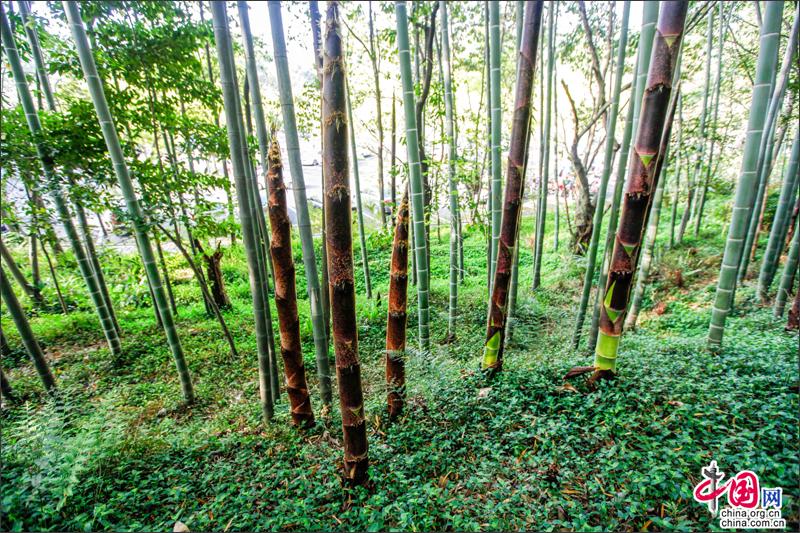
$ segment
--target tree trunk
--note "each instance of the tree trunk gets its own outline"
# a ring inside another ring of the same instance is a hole
[[[269,341],[269,335],[266,294],[264,280],[266,273],[259,261],[257,246],[257,222],[254,218],[252,200],[252,187],[248,180],[248,173],[244,147],[244,131],[238,98],[238,85],[233,58],[232,42],[229,32],[226,5],[222,2],[212,2],[211,7],[223,95],[228,137],[239,208],[240,221],[248,268],[258,350],[259,384],[261,404],[263,417],[267,420],[271,419],[273,412],[273,398]]]
[[[699,195],[695,201],[694,226],[694,236],[697,237],[700,229],[712,167],[717,138],[717,128],[719,109],[723,51],[727,25],[727,19],[724,15],[725,3],[720,1],[719,6],[719,16],[720,22],[719,27],[718,42],[714,88],[714,99],[713,103],[714,109],[711,123],[712,131],[708,160],[706,162],[706,169]]]
[[[14,260],[10,252],[6,247],[2,239],[0,237],[0,255],[14,278],[27,296],[38,306],[44,305],[44,300],[38,287],[30,283],[25,277]]]
[[[109,312],[99,290],[89,262],[76,230],[60,183],[55,173],[53,158],[50,147],[46,145],[42,137],[42,127],[28,87],[27,82],[4,8],[0,5],[0,18],[2,18],[2,38],[6,55],[10,64],[19,97],[24,110],[29,129],[36,142],[36,150],[63,226],[69,240],[83,278],[86,284],[100,320],[103,331],[112,354],[116,356],[121,353],[120,341],[109,315]]]
[[[209,280],[210,292],[213,300],[220,309],[230,309],[232,305],[224,283],[224,279],[221,268],[221,262],[223,255],[219,242],[215,251],[211,254],[206,253],[200,241],[195,239],[195,248],[201,253],[206,266],[207,279]]]
[[[674,71],[678,59],[688,4],[685,0],[664,4],[659,15],[653,49],[640,112],[641,116],[634,146],[634,156],[630,162],[618,228],[600,312],[599,335],[594,366],[596,370],[594,378],[612,376],[616,371],[617,352],[634,273],[638,261],[643,229],[650,209],[652,193],[657,185],[665,148],[666,140],[662,140],[668,118]]]
[[[491,208],[491,218],[492,222],[491,231],[489,289],[491,295],[498,259],[498,248],[500,236],[501,214],[501,198],[502,190],[501,175],[502,171],[501,160],[501,120],[502,116],[501,101],[501,70],[500,25],[499,3],[491,0],[488,4],[489,26],[489,66],[490,70],[489,81],[491,89],[490,98],[491,120],[491,190],[490,195],[492,203]]]
[[[706,136],[707,108],[710,84],[711,61],[713,41],[714,9],[709,7],[707,17],[707,34],[705,56],[705,69],[699,129],[699,140],[695,149],[696,153],[693,171],[687,173],[687,198],[686,207],[682,216],[677,236],[677,243],[682,241],[696,195],[695,191],[705,154]],[[718,23],[723,24],[722,19]],[[705,162],[709,164],[710,160]]]
[[[787,331],[800,330],[800,289],[798,289],[795,294],[794,301],[792,307],[789,312],[787,324],[786,329]]]
[[[64,1],[64,6],[78,52],[79,58],[94,106],[125,202],[128,214],[132,220],[144,267],[154,293],[155,301],[178,372],[184,398],[187,403],[194,402],[194,392],[189,372],[172,314],[169,308],[155,261],[142,210],[133,187],[114,123],[108,108],[102,83],[99,77],[82,21],[77,3],[72,1]]]
[[[627,43],[630,2],[626,1],[623,7],[623,13],[616,59],[616,70],[610,110],[606,127],[608,133],[606,137],[603,168],[592,225],[593,229],[587,254],[587,265],[584,277],[581,299],[572,340],[573,349],[577,349],[579,344],[594,277],[600,235],[605,208],[607,189],[613,163],[616,125],[619,107],[619,98],[621,89]]]
[[[739,180],[736,189],[733,212],[728,232],[708,334],[708,344],[711,349],[716,349],[721,345],[727,316],[733,306],[736,281],[751,211],[755,197],[754,191],[757,187],[758,167],[758,152],[764,127],[770,94],[770,82],[776,66],[774,60],[776,56],[779,43],[781,18],[783,10],[783,2],[767,2],[764,21],[761,31],[760,47],[756,68],[756,79],[752,91],[751,106]]]
[[[537,289],[541,283],[541,272],[547,214],[547,205],[550,167],[552,107],[552,102],[554,85],[555,45],[555,2],[550,1],[548,5],[548,17],[547,60],[546,97],[544,108],[544,126],[542,130],[541,165],[541,171],[539,175],[539,196],[535,242],[534,270],[532,288]],[[543,71],[544,69],[544,44],[541,59]],[[541,93],[545,93],[545,87],[541,87]]]
[[[22,340],[33,362],[47,392],[53,392],[57,386],[46,359],[34,335],[24,311],[13,291],[4,269],[0,268],[0,293],[5,304],[7,310],[12,317]]]
[[[413,225],[412,238],[414,242],[415,271],[417,276],[419,335],[420,348],[425,353],[430,352],[429,313],[429,278],[427,244],[425,236],[424,194],[421,170],[420,153],[416,131],[418,126],[415,113],[414,92],[411,70],[408,36],[408,22],[405,2],[396,2],[397,40],[402,85],[406,127],[406,144],[408,155],[409,179]]]
[[[273,0],[268,2],[275,62],[279,87],[282,114],[287,147],[289,168],[291,175],[304,266],[307,278],[307,287],[311,310],[312,330],[314,341],[317,370],[323,404],[329,406],[331,399],[331,381],[326,332],[315,254],[298,138],[286,47],[283,28],[280,2]],[[330,276],[330,258],[328,258],[329,270]],[[323,150],[327,149],[323,143]]]
[[[407,315],[407,306],[409,231],[408,218],[409,212],[408,197],[407,192],[397,210],[397,220],[395,225],[391,261],[388,299],[385,366],[388,391],[387,396],[389,415],[391,419],[397,418],[403,411],[405,400],[405,358]]]
[[[352,232],[348,164],[348,134],[343,125],[347,121],[344,54],[341,36],[339,2],[328,2],[323,65],[323,140],[324,152],[323,163],[326,182],[326,213],[327,239],[334,345],[344,440],[344,474],[347,485],[363,485],[368,479],[368,447],[359,358],[353,266]]]
[[[794,235],[781,278],[780,285],[777,292],[773,309],[775,318],[780,318],[783,316],[785,305],[791,294],[795,276],[797,272],[800,253],[800,232],[798,232],[798,222],[796,221],[794,227]]]
[[[792,144],[790,159],[785,171],[779,199],[769,236],[767,247],[762,262],[759,277],[758,294],[763,304],[768,302],[768,293],[776,272],[780,254],[783,250],[783,245],[788,228],[788,224],[792,199],[796,196],[800,155],[800,128],[796,128],[795,138]]]
[[[327,252],[325,244],[326,238],[325,215],[323,200],[321,223],[321,235],[322,239],[321,254],[321,288],[322,310],[326,336],[326,354],[329,348],[330,334],[330,295],[327,289],[329,282],[327,262]],[[310,0],[309,5],[309,11],[315,55],[316,72],[320,88],[320,96],[322,89],[322,69],[321,18],[317,0]],[[325,179],[321,172],[321,189],[324,200],[325,191]],[[320,99],[320,138],[322,141],[322,108]],[[330,405],[330,395],[328,395],[327,404],[323,394],[323,402],[326,406]]]
[[[12,402],[16,401],[16,397],[8,379],[4,372],[3,373],[2,368],[0,368],[0,393],[2,393],[2,397],[6,398],[7,400]]]
[[[481,368],[493,373],[502,369],[504,339],[506,320],[508,290],[510,281],[514,250],[517,245],[519,215],[522,205],[524,182],[524,165],[527,160],[528,142],[531,124],[531,104],[538,43],[542,17],[543,1],[539,1],[526,3],[522,43],[518,57],[516,90],[511,139],[508,158],[504,207],[497,268],[492,289],[489,321]]]
[[[754,203],[751,209],[743,250],[741,256],[738,274],[739,283],[746,277],[750,259],[750,249],[757,247],[756,236],[758,231],[764,198],[772,167],[771,163],[775,138],[773,134],[781,109],[792,65],[796,65],[796,59],[793,54],[797,46],[798,34],[798,25],[800,25],[800,13],[795,18],[786,48],[780,75],[774,85],[774,90],[769,101],[769,107],[760,144],[757,164],[756,168],[758,180],[758,186]]]
[[[368,2],[369,31],[369,40],[370,50],[369,57],[371,62],[375,87],[376,121],[378,136],[378,150],[377,154],[378,172],[379,206],[380,212],[381,228],[386,228],[385,198],[384,193],[383,148],[384,150],[384,133],[382,121],[382,109],[380,79],[380,73],[377,54],[378,50],[375,43],[374,26],[372,8],[372,3]]]
[[[456,180],[456,167],[458,158],[454,124],[454,106],[451,77],[450,28],[447,4],[444,0],[440,0],[440,8],[442,12],[442,51],[445,99],[446,136],[448,141],[446,147],[448,162],[449,203],[451,224],[450,241],[449,301],[448,312],[448,339],[454,340],[456,336],[456,320],[458,312],[458,303],[459,229],[459,217],[458,194]]]
[[[291,240],[291,224],[288,214],[285,185],[283,180],[281,156],[277,140],[273,137],[268,157],[269,211],[270,223],[272,230],[271,254],[275,276],[275,297],[280,329],[281,348],[292,419],[295,425],[301,427],[312,427],[314,423],[314,415],[308,389],[303,359],[297,303],[296,283]]]
[[[352,112],[349,83],[345,80],[347,119],[348,125],[349,141],[352,157],[352,169],[354,178],[357,220],[363,273],[365,282],[366,295],[368,299],[371,299],[372,293],[365,233],[363,210],[363,205],[361,197],[360,182],[360,178],[358,166],[358,155],[357,144],[355,138],[354,122],[352,118]]]

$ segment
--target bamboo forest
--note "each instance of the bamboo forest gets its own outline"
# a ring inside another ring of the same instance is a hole
[[[795,0],[422,0],[398,1],[0,0],[2,106],[0,110],[0,350],[0,531],[707,531],[800,529],[800,100],[799,3]]]

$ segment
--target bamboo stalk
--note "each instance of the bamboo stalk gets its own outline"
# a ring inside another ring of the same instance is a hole
[[[338,2],[328,1],[323,58],[323,164],[326,183],[326,215],[328,262],[330,281],[332,328],[344,442],[344,474],[347,485],[363,485],[368,479],[368,448],[359,356],[354,282],[351,213],[348,164],[348,146],[344,55],[341,35],[339,6]]]
[[[537,47],[541,25],[543,0],[526,3],[522,43],[518,57],[516,90],[510,149],[508,157],[505,198],[503,206],[502,229],[499,242],[497,270],[495,274],[490,303],[490,313],[485,346],[481,365],[483,369],[493,373],[502,369],[505,330],[507,316],[508,292],[513,261],[514,250],[518,245],[517,239],[524,184],[524,165],[527,160],[528,142],[531,124],[531,103],[537,54]]]
[[[668,119],[670,99],[673,91],[673,75],[679,55],[688,5],[687,1],[675,1],[663,5],[659,15],[650,63],[640,113],[640,119],[629,167],[618,227],[603,298],[600,307],[599,334],[595,355],[595,374],[592,378],[611,377],[616,371],[617,353],[626,311],[629,303],[631,285],[639,257],[643,230],[651,205],[653,192],[657,185],[665,148],[662,139]]]

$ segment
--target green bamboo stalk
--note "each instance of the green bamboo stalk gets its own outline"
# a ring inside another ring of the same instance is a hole
[[[489,0],[484,0],[483,20],[484,22],[484,53],[485,77],[486,115],[486,136],[484,148],[484,154],[487,164],[486,238],[486,251],[487,255],[486,274],[486,284],[489,296],[491,295],[492,272],[491,266],[492,262],[492,242],[491,238],[492,232],[492,195],[491,191],[492,169],[491,144],[492,134],[491,121],[492,117],[491,100],[490,46],[489,41]],[[483,176],[479,177],[482,181]],[[412,255],[412,263],[414,258]]]
[[[425,237],[424,194],[422,182],[415,110],[414,86],[412,78],[408,34],[408,21],[405,1],[397,1],[395,5],[397,32],[397,43],[402,84],[406,127],[406,145],[407,149],[413,225],[414,255],[416,262],[418,305],[419,341],[421,350],[426,353],[430,351],[429,311],[429,273],[427,263],[427,245]]]
[[[44,305],[44,300],[38,287],[27,280],[13,258],[10,252],[5,245],[4,241],[0,237],[0,255],[14,278],[25,294],[37,305]]]
[[[16,401],[16,396],[11,385],[6,375],[0,367],[0,392],[2,397],[12,402]]]
[[[327,263],[326,236],[324,202],[321,211],[322,211],[321,236],[322,243],[321,250],[321,289],[323,319],[326,335],[326,347],[328,346],[330,337],[330,295],[328,290],[329,280]],[[312,40],[315,52],[315,60],[316,72],[320,88],[320,95],[322,90],[322,65],[321,32],[321,18],[317,0],[310,0],[309,5],[309,14],[312,30]],[[394,196],[394,159],[395,139],[393,135],[392,140],[392,184]],[[324,200],[325,190],[325,179],[321,172],[321,182],[320,186]],[[320,139],[322,139],[322,112],[320,103]],[[393,108],[392,123],[394,129],[394,94],[393,97]],[[324,148],[320,140],[321,152]],[[395,205],[393,196],[393,204]]]
[[[677,235],[677,243],[682,242],[686,227],[692,210],[696,192],[696,186],[704,159],[707,140],[706,126],[708,111],[708,101],[711,79],[710,79],[714,28],[714,10],[710,8],[707,15],[707,33],[705,55],[705,63],[704,80],[698,139],[695,148],[695,158],[693,170],[687,174],[687,203],[682,215]],[[720,24],[724,21],[720,20]]]
[[[84,208],[79,201],[74,201],[75,210],[81,230],[83,235],[87,253],[92,266],[93,272],[96,278],[99,289],[106,303],[110,318],[118,335],[121,335],[121,330],[112,302],[95,246],[91,230],[86,217]]]
[[[177,368],[184,399],[188,403],[194,402],[194,393],[191,379],[173,317],[167,302],[152,249],[144,216],[133,186],[114,123],[109,110],[101,80],[98,75],[94,59],[80,14],[77,2],[66,0],[63,4],[76,46],[81,64],[104,137],[126,205],[128,214],[132,220],[143,263],[155,297],[155,303]]]
[[[237,6],[241,24],[245,55],[247,76],[250,81],[249,88],[259,149],[260,163],[263,174],[268,167],[267,161],[268,157],[269,136],[264,115],[259,82],[252,35],[249,19],[247,2],[243,0],[237,0]]]
[[[724,16],[725,2],[719,2],[719,17],[720,21],[719,28],[715,80],[714,84],[713,113],[713,117],[711,123],[712,130],[708,161],[707,160],[706,169],[699,195],[695,202],[694,225],[694,236],[697,237],[700,229],[712,167],[716,145],[717,137],[717,126],[719,110],[722,63],[724,44],[727,26],[727,18]]]
[[[779,199],[770,232],[767,246],[761,266],[758,285],[758,294],[763,303],[768,300],[768,292],[776,273],[780,254],[782,252],[788,227],[789,218],[798,185],[798,175],[800,155],[800,128],[796,128],[795,138],[792,145],[790,158],[785,170]]]
[[[42,166],[46,180],[57,209],[59,216],[72,248],[80,270],[86,284],[95,307],[105,336],[110,349],[115,356],[121,353],[120,340],[110,318],[109,312],[100,292],[90,264],[73,223],[67,202],[55,172],[52,154],[44,139],[41,125],[25,76],[10,26],[2,5],[0,5],[0,12],[3,46],[11,68],[19,97],[25,114],[27,123],[35,143],[38,157]]]
[[[352,157],[352,166],[354,180],[357,217],[357,224],[358,228],[361,252],[362,267],[365,283],[366,295],[369,300],[372,296],[371,283],[366,245],[363,210],[360,187],[360,178],[358,166],[358,155],[357,144],[355,138],[354,122],[352,118],[352,111],[349,82],[346,78],[345,83],[349,141]]]
[[[630,1],[624,1],[623,10],[615,68],[615,76],[610,111],[608,115],[606,129],[607,133],[606,137],[603,169],[599,186],[593,219],[593,229],[587,254],[587,265],[584,277],[581,299],[572,340],[573,349],[577,349],[580,341],[594,278],[599,242],[606,202],[607,188],[613,164],[616,124],[619,111],[619,98],[621,90],[627,44]],[[549,117],[544,128],[549,129]]]
[[[675,235],[675,227],[677,215],[677,207],[680,191],[680,172],[675,172],[674,181],[672,189],[671,202],[670,232],[669,235],[669,247],[670,249],[674,247],[676,242]],[[682,126],[683,122],[682,104],[683,100],[681,97],[678,102],[678,107],[679,121],[681,125],[680,135],[678,143],[677,157],[679,157],[682,150],[682,136],[683,130]]]
[[[635,65],[636,69],[633,76],[631,91],[631,100],[629,101],[620,153],[617,163],[615,186],[609,217],[609,221],[605,241],[602,265],[599,280],[603,280],[607,278],[609,260],[612,251],[619,218],[618,216],[629,157],[632,137],[637,124],[644,90],[643,84],[646,77],[656,24],[658,16],[658,2],[646,2],[643,6],[643,17]],[[586,350],[590,353],[594,353],[596,347],[599,329],[600,309],[599,303],[603,288],[602,284],[598,282],[593,305],[593,313]]]
[[[456,339],[456,324],[458,307],[459,233],[460,235],[459,220],[458,193],[456,179],[456,170],[458,156],[454,125],[454,105],[452,89],[449,15],[446,0],[440,0],[440,9],[442,13],[442,52],[445,101],[446,136],[448,140],[446,147],[448,163],[448,177],[451,220],[448,323],[448,339]],[[521,37],[521,2],[517,2],[517,14],[519,18],[517,28],[518,41]]]
[[[269,272],[273,271],[270,255],[268,232],[254,167],[249,152],[244,128],[242,134],[241,157],[245,167],[246,180],[250,202],[251,215],[254,221],[253,229],[255,242],[255,250],[258,269],[260,273],[259,288],[262,294],[263,312],[266,318],[267,343],[269,362],[269,370],[270,390],[272,397],[273,404],[278,403],[280,398],[279,371],[277,361],[277,356],[274,341],[274,335],[269,298],[270,291],[269,284]],[[239,115],[239,124],[242,123],[242,107],[237,88],[237,99],[236,110]],[[231,47],[231,62],[235,64],[232,54]]]
[[[779,42],[783,5],[783,1],[767,2],[761,32],[755,82],[753,86],[750,113],[748,121],[742,164],[735,195],[733,212],[729,228],[709,327],[708,344],[711,349],[717,349],[722,343],[725,321],[733,305],[733,299],[738,271],[751,210],[754,202],[757,174],[758,152],[765,123],[770,90],[770,81],[775,69],[775,59]]]
[[[595,378],[608,377],[615,375],[618,348],[625,314],[629,303],[631,284],[639,256],[642,235],[661,167],[668,137],[669,107],[674,112],[674,100],[669,104],[673,91],[673,75],[680,53],[688,2],[678,1],[664,4],[659,15],[640,113],[640,119],[627,176],[626,189],[623,200],[619,223],[600,310],[599,335],[595,355]]]
[[[539,184],[539,198],[535,242],[534,256],[533,288],[539,288],[541,281],[541,273],[547,210],[548,186],[550,167],[552,107],[555,56],[554,36],[555,18],[555,3],[551,0],[548,5],[548,23],[546,97],[544,109],[544,126],[542,132],[542,146],[540,152],[542,156]],[[542,53],[542,62],[544,62],[544,53]],[[545,93],[544,86],[540,92]]]
[[[39,83],[40,89],[44,95],[50,110],[55,111],[57,108],[53,93],[50,86],[43,56],[35,25],[35,21],[31,15],[30,7],[27,0],[22,0],[17,2],[22,20],[24,24],[25,32],[30,46]]]
[[[794,234],[790,248],[781,278],[780,284],[776,296],[773,308],[775,318],[781,318],[784,314],[786,302],[791,295],[793,283],[798,269],[798,256],[800,256],[800,219],[795,221]]]
[[[491,1],[488,3],[489,21],[489,63],[490,73],[489,80],[491,87],[490,101],[491,115],[491,196],[492,200],[491,213],[492,226],[491,231],[490,264],[490,282],[489,289],[491,294],[498,258],[498,248],[500,235],[502,182],[501,181],[502,168],[501,157],[501,121],[502,117],[501,98],[501,59],[499,2]]]
[[[265,272],[263,265],[259,263],[256,221],[253,216],[252,187],[248,180],[248,163],[245,159],[244,130],[238,97],[238,85],[233,57],[232,43],[229,31],[226,6],[224,2],[212,2],[211,9],[220,73],[220,83],[222,87],[229,145],[239,207],[239,214],[247,260],[258,350],[259,384],[262,413],[266,420],[271,419],[273,411],[273,395],[271,378],[271,368],[266,307],[265,294],[263,278]]]
[[[507,299],[513,261],[514,249],[518,247],[517,239],[524,185],[524,166],[528,159],[529,138],[531,123],[532,95],[534,83],[537,51],[542,19],[543,0],[526,3],[522,42],[518,56],[514,111],[512,123],[511,141],[509,150],[501,237],[498,252],[498,263],[492,290],[486,339],[481,365],[482,369],[492,374],[502,369],[508,303]]]
[[[275,62],[277,74],[289,166],[292,182],[303,260],[307,281],[307,289],[310,302],[312,327],[315,349],[317,372],[323,404],[328,406],[331,401],[331,382],[326,333],[315,254],[298,138],[288,61],[282,19],[280,1],[270,0],[268,4]]]
[[[4,269],[0,268],[0,293],[8,311],[12,318],[16,326],[22,340],[42,381],[45,388],[49,392],[54,392],[56,387],[55,379],[50,369],[44,354],[41,349],[34,335],[24,311],[12,289]]]
[[[761,138],[757,165],[758,181],[758,187],[753,207],[750,215],[748,227],[739,266],[738,277],[740,283],[745,279],[751,256],[750,252],[753,247],[761,218],[761,208],[772,168],[772,155],[775,144],[774,132],[777,126],[778,117],[782,106],[789,78],[791,67],[797,64],[794,52],[797,46],[798,34],[798,26],[800,22],[800,16],[796,15],[786,48],[782,66],[771,97],[763,134]]]

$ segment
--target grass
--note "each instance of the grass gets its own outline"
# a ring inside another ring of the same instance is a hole
[[[68,255],[59,270],[72,313],[35,312],[31,322],[52,364],[62,391],[60,404],[47,401],[6,314],[1,321],[14,353],[3,364],[22,402],[3,406],[0,484],[2,530],[169,530],[178,519],[194,530],[560,530],[714,530],[719,524],[691,496],[701,468],[714,458],[729,475],[746,468],[758,473],[763,486],[784,488],[783,517],[798,524],[798,389],[797,336],[786,333],[768,308],[757,306],[750,283],[737,290],[737,311],[728,321],[722,353],[714,356],[704,349],[708,318],[724,237],[725,203],[712,201],[700,239],[689,235],[676,249],[660,252],[637,332],[626,333],[621,346],[619,379],[590,391],[579,378],[568,385],[560,379],[572,365],[591,363],[589,354],[569,348],[584,263],[565,250],[552,251],[552,233],[545,243],[542,289],[531,293],[531,246],[522,247],[519,309],[503,372],[488,385],[477,372],[485,328],[485,242],[477,228],[466,234],[466,282],[460,287],[458,341],[447,346],[438,342],[446,336],[448,243],[434,238],[431,252],[433,353],[408,355],[408,412],[393,425],[386,419],[383,353],[390,236],[377,232],[368,238],[375,299],[364,299],[361,271],[357,269],[360,349],[369,429],[371,486],[345,494],[340,483],[341,433],[337,407],[312,430],[302,434],[289,427],[288,403],[283,397],[273,424],[262,425],[258,403],[257,367],[245,260],[238,245],[228,250],[222,264],[234,308],[225,314],[242,357],[232,360],[215,321],[206,316],[196,288],[179,257],[169,257],[179,309],[178,324],[199,401],[189,408],[180,404],[180,389],[169,351],[154,320],[137,259],[107,254],[104,258],[123,331],[123,356],[113,360]],[[320,411],[307,300],[299,302],[306,360],[315,410]],[[410,294],[409,346],[416,344],[416,297]],[[297,242],[298,295],[305,296],[303,267]],[[527,220],[524,235],[533,233]]]

